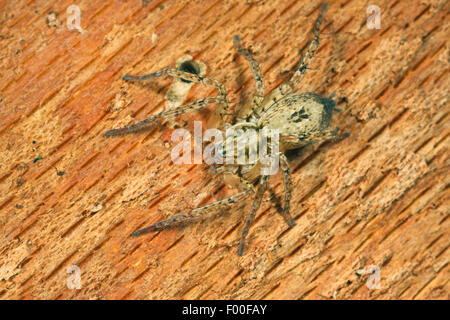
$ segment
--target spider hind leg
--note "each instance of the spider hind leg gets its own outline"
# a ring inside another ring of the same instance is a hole
[[[256,213],[260,206],[265,192],[267,187],[268,176],[261,176],[257,188],[252,204],[251,212],[248,216],[244,226],[238,248],[238,255],[242,257],[243,253],[245,244],[245,239],[248,234],[251,225],[255,217]]]

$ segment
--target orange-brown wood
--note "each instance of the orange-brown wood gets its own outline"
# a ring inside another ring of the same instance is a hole
[[[424,1],[373,1],[381,8],[381,30],[366,27],[366,0],[331,1],[323,26],[324,34],[318,54],[299,90],[335,95],[343,111],[332,123],[352,135],[342,141],[322,143],[289,155],[295,187],[291,206],[297,225],[290,230],[269,201],[264,201],[251,228],[244,257],[237,256],[237,243],[249,208],[248,201],[198,223],[132,239],[133,230],[235,193],[204,165],[176,165],[171,162],[171,127],[164,127],[120,137],[103,137],[104,131],[137,121],[163,109],[170,78],[139,84],[123,82],[121,75],[151,72],[172,65],[187,53],[207,65],[206,75],[222,81],[228,89],[233,107],[248,101],[255,88],[249,66],[233,47],[232,36],[238,33],[260,63],[268,92],[287,79],[311,37],[310,31],[321,1],[156,0],[148,1],[13,1],[1,0],[0,5],[0,293],[2,299],[412,299],[449,299],[449,102],[449,2],[444,0]],[[193,120],[204,120],[204,126],[214,126],[213,106],[204,111],[184,116],[178,121],[191,131]],[[73,4],[80,6],[82,33],[66,28],[67,8]],[[67,288],[68,267],[75,264],[81,269],[81,290]],[[360,273],[371,265],[380,267],[380,289],[369,289],[366,285],[370,275]],[[214,95],[214,89],[194,85],[187,99]],[[269,183],[280,197],[283,193],[282,178],[277,174]]]

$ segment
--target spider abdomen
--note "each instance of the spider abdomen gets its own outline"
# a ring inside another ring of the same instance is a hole
[[[275,101],[262,113],[261,118],[262,126],[274,130],[279,130],[279,135],[308,135],[312,132],[316,132],[324,130],[328,128],[330,124],[332,116],[332,112],[335,108],[336,104],[334,100],[325,97],[315,93],[306,92],[302,93],[292,93],[287,95],[280,99]]]

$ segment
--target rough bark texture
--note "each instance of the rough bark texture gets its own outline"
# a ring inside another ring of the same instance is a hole
[[[232,36],[237,33],[260,61],[268,93],[286,79],[311,37],[310,31],[321,1],[212,1],[149,0],[145,1],[0,1],[0,8],[0,298],[6,299],[449,299],[449,116],[449,2],[444,0],[426,1],[331,1],[323,25],[324,35],[318,55],[299,89],[330,95],[334,92],[343,112],[335,117],[333,125],[352,134],[342,141],[324,143],[289,154],[295,188],[291,207],[297,226],[289,229],[269,200],[264,202],[251,229],[244,257],[237,256],[237,244],[249,207],[249,201],[194,224],[133,239],[131,233],[141,227],[235,193],[204,165],[174,165],[170,159],[172,128],[166,127],[120,137],[104,137],[104,131],[139,120],[162,109],[170,78],[141,84],[125,83],[120,77],[127,73],[145,73],[172,65],[187,52],[207,65],[206,74],[225,83],[233,106],[249,100],[255,88],[247,62],[234,51]],[[66,28],[66,8],[74,3],[80,7],[82,33]],[[214,107],[182,117],[190,131],[194,120],[204,120],[204,126],[214,126]],[[366,25],[366,9],[371,3],[381,7],[381,29],[369,30]],[[66,286],[69,265],[78,265],[81,271],[81,290],[71,290]],[[380,288],[371,290],[365,285],[370,275],[360,273],[371,265],[380,267]],[[187,100],[214,94],[215,90],[196,85],[190,90]],[[283,196],[282,179],[278,174],[269,181],[278,195]]]

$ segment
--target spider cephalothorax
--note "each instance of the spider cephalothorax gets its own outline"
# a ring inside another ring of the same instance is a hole
[[[118,135],[137,131],[153,125],[164,119],[173,117],[188,112],[201,109],[211,104],[222,105],[221,118],[225,127],[239,129],[252,128],[258,130],[268,129],[275,130],[279,133],[278,150],[276,155],[282,171],[285,194],[284,205],[280,213],[291,227],[295,225],[289,213],[292,190],[292,181],[288,161],[284,153],[286,150],[298,148],[317,141],[338,138],[337,130],[328,130],[336,104],[334,100],[315,93],[305,92],[296,92],[295,88],[307,71],[309,63],[314,56],[319,46],[320,27],[327,4],[323,4],[313,29],[314,37],[300,61],[300,67],[290,79],[265,96],[263,80],[259,65],[249,52],[242,47],[238,36],[234,36],[234,43],[240,54],[249,62],[256,85],[256,92],[250,104],[244,107],[245,113],[234,121],[228,107],[227,92],[224,85],[216,80],[199,76],[194,72],[187,70],[182,71],[174,68],[166,68],[156,72],[145,75],[127,75],[123,77],[125,81],[140,80],[145,80],[167,75],[187,81],[217,87],[218,95],[195,101],[190,104],[167,110],[129,126],[108,131],[105,135]],[[232,196],[193,210],[189,213],[177,215],[134,232],[133,236],[163,229],[184,223],[214,210],[229,206],[254,194],[251,211],[246,220],[242,233],[238,251],[239,256],[243,254],[245,238],[256,213],[260,206],[267,187],[268,179],[270,175],[262,173],[260,161],[250,164],[224,164],[221,169],[226,177],[225,181],[238,187],[241,191]]]

